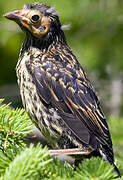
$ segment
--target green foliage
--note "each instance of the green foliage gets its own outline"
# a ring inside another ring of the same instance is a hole
[[[79,167],[76,172],[76,176],[79,177],[81,178],[79,179],[88,180],[92,179],[105,180],[114,179],[116,176],[116,174],[111,172],[113,172],[113,166],[109,166],[109,163],[103,160],[104,159],[96,158],[92,158],[90,159],[85,159],[79,166]]]
[[[17,153],[23,148],[25,147],[24,139],[28,132],[29,133],[32,129],[32,124],[26,112],[22,109],[12,109],[10,108],[10,104],[6,105],[5,104],[1,104],[3,101],[4,100],[0,100],[0,157],[0,165],[1,163],[0,173],[4,172],[5,169],[8,165],[14,158]]]
[[[48,152],[45,147],[43,150],[42,148],[39,144],[35,149],[33,145],[32,144],[29,148],[25,148],[25,150],[20,152],[11,163],[10,162],[9,168],[6,169],[4,177],[4,180],[10,180],[15,179],[19,180],[24,179],[37,179],[41,178],[48,177],[49,173],[48,168],[49,165],[50,167],[50,162],[52,161],[51,157],[50,157]]]
[[[26,134],[30,132],[32,128],[32,124],[26,112],[22,109],[17,109],[15,110],[10,108],[9,105],[1,105],[0,108],[0,149],[4,152],[5,152],[10,149],[16,146],[18,148],[23,147],[24,143],[23,144],[23,139],[26,135]],[[2,99],[1,102],[2,104]]]
[[[108,163],[103,160],[99,158],[85,159],[75,171],[73,167],[66,163],[64,164],[59,161],[59,160],[55,161],[51,158],[48,152],[45,147],[42,149],[41,145],[39,145],[35,147],[32,145],[28,148],[27,148],[15,157],[15,158],[9,165],[6,169],[5,173],[1,178],[1,179],[8,180],[18,180],[25,179],[23,180],[30,179],[34,180],[39,179],[66,179],[71,180],[69,179],[86,180],[94,179],[103,180],[109,180],[113,179],[116,175],[113,171],[113,167],[111,167]]]
[[[80,180],[110,180],[115,178],[117,174],[113,171],[113,167],[107,162],[100,158],[96,158],[86,159],[81,162],[77,168],[65,162],[61,162],[61,161],[55,158],[55,159],[50,155],[47,148],[39,144],[35,147],[31,144],[28,148],[24,142],[25,136],[31,131],[32,127],[31,121],[23,109],[11,109],[9,105],[1,104],[0,109],[0,148],[1,146],[0,153],[0,180],[29,180],[27,179],[33,180],[42,179],[46,180],[50,179],[53,180],[55,179],[60,180],[75,180],[73,179]],[[116,154],[120,164],[121,169],[123,170],[123,156],[120,152]],[[115,126],[113,123],[111,126],[112,132]],[[1,102],[2,103],[2,99]]]
[[[99,158],[93,158],[84,160],[75,171],[73,167],[66,163],[61,162],[58,160],[53,160],[53,159],[49,154],[47,149],[46,148],[42,148],[40,144],[35,147],[31,144],[29,148],[25,148],[25,150],[20,152],[15,158],[12,162],[10,162],[8,167],[7,167],[5,172],[3,176],[1,176],[1,179],[8,180],[18,180],[25,179],[23,180],[29,179],[33,180],[40,179],[59,179],[71,180],[69,179],[86,180],[94,179],[101,180],[108,180],[115,179],[113,178],[117,176],[116,175],[113,171],[113,167],[103,160]]]
[[[5,173],[5,169],[9,166],[9,164],[12,160],[13,158],[14,160],[13,156],[8,156],[0,150],[0,176],[4,174]],[[11,155],[13,155],[12,153]],[[11,157],[11,158],[10,159],[10,157]]]

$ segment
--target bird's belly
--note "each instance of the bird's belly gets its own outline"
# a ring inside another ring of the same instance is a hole
[[[62,129],[58,126],[57,126],[59,119],[60,118],[56,116],[55,111],[54,113],[52,112],[44,106],[40,98],[37,93],[36,88],[34,84],[30,82],[27,87],[27,83],[25,82],[20,90],[23,103],[23,104],[25,108],[32,120],[35,124],[40,130],[43,135],[44,135],[47,140],[49,144],[51,144],[57,148],[57,142],[60,137],[62,133]]]
[[[23,66],[22,65],[21,69],[16,69],[18,79],[18,83],[20,88],[20,92],[22,100],[23,105],[29,115],[31,119],[35,124],[47,140],[48,140],[49,144],[53,144],[54,142],[54,146],[57,146],[57,142],[62,133],[62,130],[59,128],[58,127],[56,132],[56,128],[57,124],[56,122],[58,122],[58,117],[49,110],[45,107],[40,98],[36,89],[36,87],[34,83],[32,82],[32,78],[30,74],[28,73],[27,69]]]

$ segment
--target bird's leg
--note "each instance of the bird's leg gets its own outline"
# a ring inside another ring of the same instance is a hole
[[[74,148],[72,149],[63,149],[53,150],[49,150],[50,154],[53,155],[58,155],[62,154],[67,155],[76,155],[80,154],[83,155],[87,155],[91,153],[93,151],[90,149],[86,149],[88,150],[84,149],[84,150],[79,148]]]

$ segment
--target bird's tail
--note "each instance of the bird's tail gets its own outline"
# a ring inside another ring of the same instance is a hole
[[[113,164],[114,168],[114,170],[117,174],[116,178],[121,178],[121,174],[119,170],[115,164]]]
[[[119,170],[115,164],[114,160],[114,156],[112,146],[108,147],[110,146],[104,145],[103,145],[100,151],[101,156],[104,156],[102,157],[112,165],[114,166],[114,170],[117,174],[116,178],[120,178],[121,176],[121,174]]]

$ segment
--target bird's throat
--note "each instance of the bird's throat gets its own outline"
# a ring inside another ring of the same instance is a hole
[[[64,34],[64,32],[62,31],[57,34],[56,33],[52,31],[53,32],[49,32],[48,34],[41,38],[37,38],[33,36],[30,32],[26,32],[26,36],[24,42],[22,46],[21,53],[22,54],[31,47],[37,48],[41,50],[48,49],[50,45],[53,45],[51,44],[55,45],[59,43],[62,44],[66,45],[67,44],[66,41]]]

